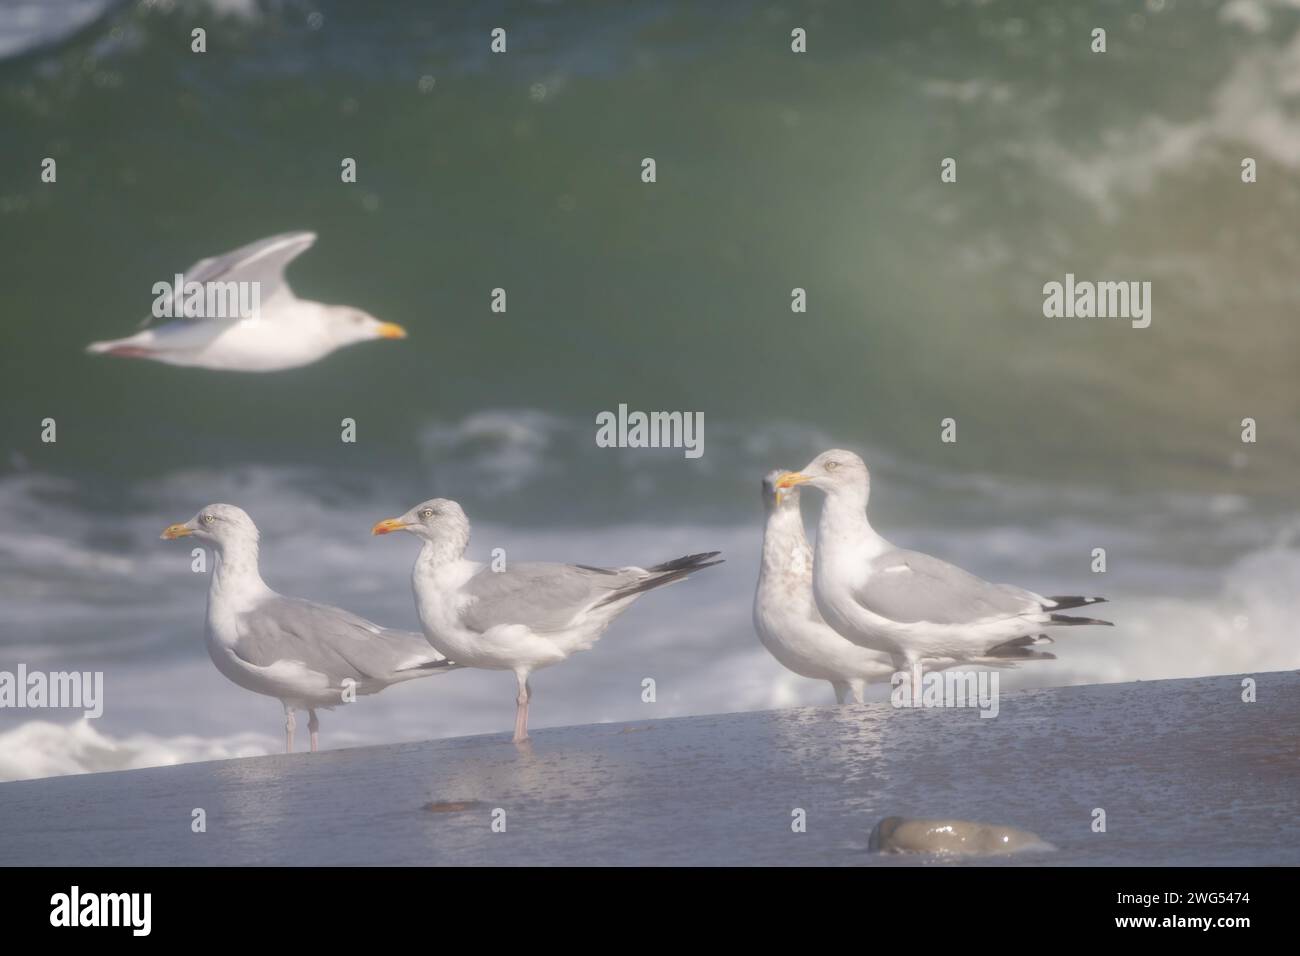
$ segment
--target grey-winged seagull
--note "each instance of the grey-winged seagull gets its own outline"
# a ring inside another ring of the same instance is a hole
[[[329,709],[358,695],[372,694],[401,681],[443,673],[456,667],[432,649],[422,635],[381,627],[345,610],[279,594],[263,582],[258,569],[259,531],[245,511],[230,504],[212,504],[202,509],[189,521],[168,526],[160,537],[168,540],[191,536],[211,544],[219,556],[210,583],[205,634],[208,653],[220,672],[240,687],[281,700],[285,712],[286,752],[293,751],[296,709],[308,711],[311,751],[318,750],[318,709]]]
[[[928,554],[897,548],[871,528],[866,511],[871,482],[864,460],[852,452],[835,449],[818,454],[801,472],[785,474],[775,484],[783,491],[805,483],[825,493],[814,557],[813,591],[820,612],[836,631],[853,642],[890,655],[896,667],[918,670],[921,662],[942,659],[973,661],[989,657],[1040,657],[1033,645],[1050,642],[1043,629],[1055,626],[1112,623],[1055,612],[1102,602],[1105,598],[1073,596],[1046,597],[1016,586],[991,583]]]
[[[714,563],[719,551],[693,554],[647,568],[629,567],[615,569],[558,563],[509,563],[500,571],[463,557],[470,539],[470,522],[459,504],[447,499],[432,499],[415,506],[403,515],[378,522],[371,531],[377,535],[406,530],[424,542],[411,574],[417,609],[426,637],[436,649],[465,666],[513,672],[517,685],[514,743],[526,740],[531,689],[528,678],[533,671],[564,661],[576,651],[589,649],[611,622],[645,591],[675,582]]]
[[[762,495],[766,515],[758,580],[753,605],[753,624],[763,646],[786,668],[804,677],[830,681],[839,704],[862,701],[866,683],[889,680],[895,670],[889,656],[851,642],[827,625],[817,608],[813,596],[813,552],[805,534],[798,486],[781,491],[776,483],[786,472],[780,470],[769,473],[763,480]]]
[[[184,272],[185,283],[221,285],[232,283],[258,283],[260,306],[257,316],[243,317],[238,315],[178,317],[125,338],[92,343],[87,352],[153,360],[168,364],[231,371],[264,372],[283,370],[313,363],[341,347],[368,340],[406,338],[406,332],[400,325],[380,320],[359,309],[298,299],[284,278],[285,266],[315,243],[316,235],[310,232],[291,232],[263,239],[217,257],[202,259]],[[183,311],[169,291],[160,297],[173,313]]]

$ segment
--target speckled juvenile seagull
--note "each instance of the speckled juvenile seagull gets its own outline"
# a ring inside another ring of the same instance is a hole
[[[716,564],[717,551],[690,555],[645,569],[636,566],[616,569],[556,563],[511,563],[502,571],[463,558],[470,539],[470,522],[457,502],[434,498],[417,505],[402,516],[379,521],[371,531],[377,535],[406,530],[424,542],[411,574],[417,609],[426,637],[435,648],[465,666],[514,672],[517,682],[515,743],[526,740],[531,689],[528,679],[532,671],[564,661],[576,651],[589,649],[611,623],[644,592],[679,580],[702,568]]]
[[[266,238],[219,256],[200,260],[183,273],[186,284],[258,283],[260,310],[256,317],[179,317],[126,338],[93,343],[87,347],[87,352],[153,360],[173,365],[246,372],[278,371],[313,363],[343,346],[374,339],[407,337],[402,326],[378,320],[360,309],[299,299],[285,280],[284,269],[316,241],[314,232],[293,232]],[[170,293],[163,294],[175,313],[183,311]]]
[[[807,540],[802,518],[799,487],[780,490],[776,482],[788,472],[777,470],[764,477],[762,496],[766,514],[759,576],[753,606],[754,626],[762,644],[784,667],[804,677],[830,681],[840,705],[852,700],[861,703],[866,683],[889,680],[895,669],[888,655],[852,643],[827,625],[817,608],[813,596],[813,552]]]
[[[446,672],[456,666],[437,654],[419,634],[383,628],[345,610],[279,594],[264,583],[258,569],[259,531],[244,510],[229,504],[211,504],[185,523],[172,524],[161,533],[164,540],[192,536],[213,545],[218,557],[210,582],[205,639],[209,655],[220,672],[239,686],[281,700],[286,716],[286,753],[293,750],[296,710],[308,711],[311,751],[319,749],[317,709],[333,707],[346,701],[349,688],[357,695],[373,694],[397,682]]]
[[[897,668],[917,669],[922,661],[944,660],[973,661],[983,658],[1046,657],[1033,646],[1051,641],[1042,631],[1051,626],[1112,623],[1095,619],[1063,615],[1056,611],[1101,603],[1105,598],[1072,596],[1046,597],[1016,586],[991,583],[930,555],[895,547],[872,528],[866,514],[870,483],[868,470],[859,455],[834,448],[817,456],[802,471],[783,475],[775,484],[783,491],[805,483],[825,493],[816,545],[813,580],[815,600],[826,622],[851,642],[889,654]]]

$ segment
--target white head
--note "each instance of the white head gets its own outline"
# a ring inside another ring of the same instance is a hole
[[[381,321],[363,310],[348,306],[333,305],[325,307],[325,327],[330,338],[338,347],[376,339],[402,339],[407,337],[407,332],[403,327],[394,323]]]
[[[861,498],[864,504],[869,493],[870,479],[868,470],[862,459],[852,452],[840,449],[831,449],[820,454],[799,472],[789,473],[778,479],[776,485],[778,489],[789,489],[801,484],[807,484],[829,495],[844,495]]]
[[[231,545],[249,544],[256,546],[259,539],[258,529],[247,513],[237,506],[215,502],[203,508],[187,522],[169,525],[159,537],[168,540],[191,536],[212,544],[221,549]]]
[[[451,499],[436,498],[420,503],[401,516],[382,520],[373,526],[372,534],[381,535],[399,531],[405,531],[425,541],[439,546],[458,558],[468,544],[470,536],[470,523],[461,506]]]

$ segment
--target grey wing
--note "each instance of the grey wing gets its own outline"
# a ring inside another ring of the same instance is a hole
[[[420,635],[381,627],[345,610],[300,599],[277,596],[246,613],[240,618],[240,635],[233,649],[237,657],[262,668],[283,661],[297,661],[337,683],[348,677],[357,680],[392,680],[400,673],[443,659]]]
[[[471,600],[461,612],[461,620],[470,628],[481,633],[496,625],[521,624],[540,632],[561,630],[569,626],[577,615],[611,592],[636,580],[637,572],[553,563],[518,563],[499,573],[486,568],[469,580],[463,590]]]
[[[956,566],[920,552],[895,549],[873,560],[868,578],[854,594],[858,602],[873,613],[893,621],[908,623],[924,621],[939,624],[966,624],[985,619],[1010,617],[1042,610],[1032,593],[1015,587],[988,582]]]
[[[290,262],[313,245],[317,237],[313,232],[301,231],[281,234],[259,240],[219,256],[202,259],[190,266],[183,274],[186,282],[245,281],[260,283],[260,300],[263,304],[286,287],[283,271]],[[162,295],[162,303],[169,311],[172,297],[170,289]],[[154,320],[151,314],[140,325],[145,326]]]

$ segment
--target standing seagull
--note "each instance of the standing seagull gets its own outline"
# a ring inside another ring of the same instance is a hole
[[[815,604],[813,593],[813,552],[807,540],[801,510],[799,489],[780,490],[776,483],[786,472],[777,470],[768,474],[763,481],[763,501],[766,513],[760,569],[753,607],[754,627],[764,647],[786,668],[804,677],[830,681],[839,704],[862,701],[866,683],[889,680],[895,670],[888,655],[867,649],[846,639],[826,624]]]
[[[589,649],[610,623],[644,592],[679,580],[702,568],[716,564],[717,551],[690,555],[649,568],[629,567],[617,569],[554,563],[516,563],[501,572],[463,557],[470,539],[470,524],[462,508],[453,500],[433,499],[416,506],[400,517],[382,520],[371,529],[377,535],[405,530],[424,542],[411,574],[417,609],[428,642],[464,666],[513,671],[517,682],[515,744],[526,740],[531,687],[528,680],[532,671],[564,661],[576,651]]]
[[[168,526],[160,536],[168,540],[191,536],[213,544],[219,559],[210,581],[205,640],[211,659],[222,674],[241,687],[281,700],[286,714],[286,753],[293,750],[296,710],[308,711],[311,751],[318,750],[318,708],[329,709],[358,695],[373,694],[397,682],[444,672],[457,666],[433,651],[420,635],[381,627],[344,610],[278,594],[263,582],[258,569],[259,530],[243,509],[227,504],[211,504],[186,522]]]
[[[813,576],[815,601],[829,625],[854,643],[889,654],[897,668],[911,668],[919,681],[920,662],[951,658],[963,662],[989,657],[1041,657],[1033,645],[1051,642],[1042,629],[1056,625],[1110,624],[1111,622],[1059,614],[1054,611],[1101,603],[1104,597],[1045,597],[1016,586],[989,583],[949,563],[921,552],[899,549],[879,535],[868,522],[869,473],[862,459],[851,452],[835,449],[821,453],[801,471],[780,477],[775,486],[784,490],[806,483],[827,495],[820,519]]]
[[[93,343],[86,348],[91,353],[150,359],[169,364],[222,370],[256,372],[276,371],[311,364],[341,347],[366,340],[407,337],[402,326],[381,321],[359,309],[298,299],[286,282],[283,271],[290,262],[313,245],[317,237],[311,232],[292,232],[263,239],[220,256],[199,260],[184,273],[185,287],[197,282],[205,288],[197,311],[205,312],[220,299],[221,306],[212,310],[226,315],[189,315],[190,294],[182,289],[182,302],[177,302],[169,288],[155,301],[178,318],[123,339]],[[254,316],[232,314],[237,303],[251,301],[255,287],[259,306]]]

